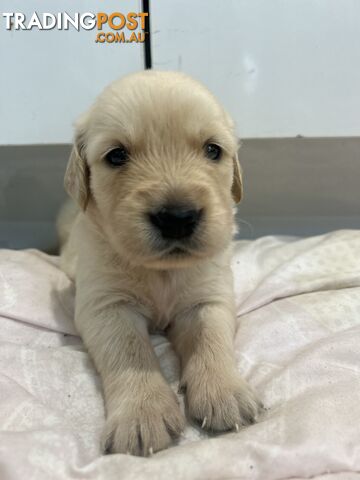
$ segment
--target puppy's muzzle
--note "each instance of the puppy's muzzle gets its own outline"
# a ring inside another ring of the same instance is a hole
[[[154,212],[149,214],[149,218],[151,223],[161,234],[164,239],[175,240],[186,239],[192,235],[201,220],[202,214],[202,210],[195,209],[191,206],[171,205],[167,205]]]

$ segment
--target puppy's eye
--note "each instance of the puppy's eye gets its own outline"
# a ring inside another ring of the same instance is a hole
[[[119,147],[114,149],[107,153],[105,157],[105,161],[110,165],[114,167],[119,167],[123,165],[127,162],[129,155],[129,154],[125,147],[121,146]]]
[[[208,158],[214,161],[216,161],[220,159],[222,154],[222,150],[220,146],[216,144],[212,143],[207,143],[204,147],[205,153]]]

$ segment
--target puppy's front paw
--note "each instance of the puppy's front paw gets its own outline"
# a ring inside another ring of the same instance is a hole
[[[123,392],[119,393],[117,404],[114,409],[114,397],[112,401],[112,406],[108,408],[108,414],[103,441],[105,451],[109,453],[127,453],[146,456],[170,446],[173,440],[180,435],[184,427],[185,422],[176,397],[170,387],[166,384],[165,379],[153,384],[138,385],[132,392]]]
[[[191,418],[195,420],[203,428],[212,431],[220,431],[237,430],[243,426],[251,424],[255,422],[261,409],[261,405],[255,394],[244,380],[243,381],[236,371],[230,374],[226,372],[221,373],[206,369],[198,372],[198,375],[194,370],[190,372],[185,371],[182,383],[185,387],[188,412]]]

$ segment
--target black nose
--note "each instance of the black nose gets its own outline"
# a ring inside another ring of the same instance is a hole
[[[189,209],[188,207],[180,206],[165,206],[156,212],[149,215],[151,223],[157,228],[159,229],[163,237],[167,239],[182,239],[191,236],[199,222],[203,210]]]

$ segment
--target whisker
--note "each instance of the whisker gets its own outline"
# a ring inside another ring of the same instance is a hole
[[[254,234],[254,229],[253,225],[249,222],[247,222],[247,221],[237,217],[236,220],[238,223],[246,225],[249,229],[251,236],[255,235]]]

